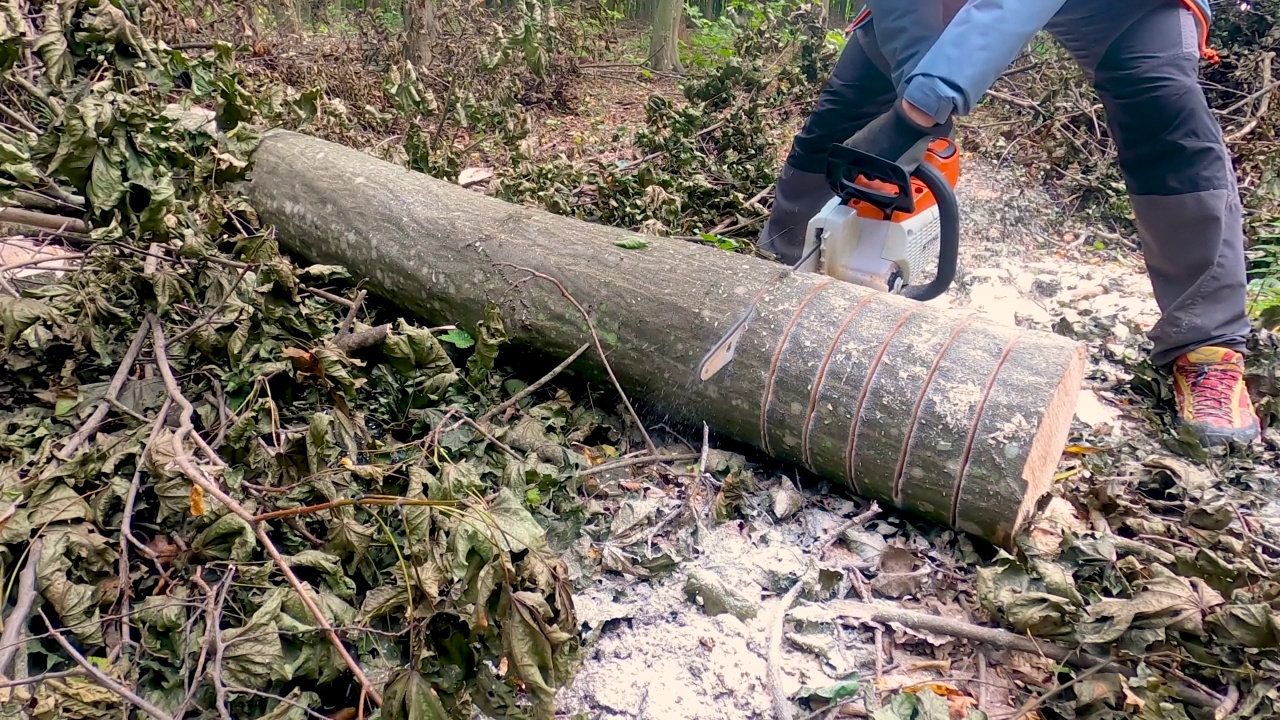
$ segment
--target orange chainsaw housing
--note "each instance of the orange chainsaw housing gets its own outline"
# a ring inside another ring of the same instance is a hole
[[[953,141],[947,138],[939,138],[930,144],[925,154],[924,161],[932,165],[940,171],[953,189],[957,186],[960,171],[959,150]],[[937,205],[937,200],[923,182],[912,176],[911,181],[915,210],[910,213],[895,211],[891,218],[891,222],[902,222],[923,212]],[[847,204],[861,217],[878,220],[884,220],[883,211],[861,200],[853,199]],[[892,189],[894,185],[877,183],[880,189]]]

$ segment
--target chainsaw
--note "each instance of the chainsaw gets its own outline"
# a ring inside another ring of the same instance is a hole
[[[938,138],[928,146],[923,160],[911,174],[898,164],[841,144],[833,145],[827,160],[826,177],[835,195],[808,223],[800,261],[776,274],[756,296],[744,314],[701,361],[698,376],[704,382],[731,362],[738,342],[766,289],[795,271],[825,274],[843,281],[921,301],[932,300],[946,291],[954,280],[958,260],[959,238],[959,212],[954,190],[959,178],[959,150],[950,138]],[[933,279],[923,284],[913,282],[934,256],[938,265]]]

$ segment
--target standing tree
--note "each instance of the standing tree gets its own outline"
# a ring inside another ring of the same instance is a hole
[[[270,5],[278,30],[287,35],[296,35],[300,33],[302,23],[297,0],[273,0]]]
[[[683,0],[659,0],[653,21],[650,49],[650,68],[659,71],[671,71],[682,72],[683,68],[679,55],[679,37],[678,32],[683,20]]]
[[[402,4],[405,32],[404,58],[416,68],[421,69],[429,65],[431,60],[438,30],[434,0],[404,0]]]

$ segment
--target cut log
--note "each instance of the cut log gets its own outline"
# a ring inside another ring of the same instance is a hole
[[[590,312],[616,375],[631,397],[684,422],[705,423],[718,432],[847,485],[855,492],[1007,548],[1051,483],[1069,428],[1085,365],[1084,345],[1053,334],[1000,326],[973,314],[931,306],[809,273],[792,273],[771,284],[780,266],[768,261],[681,240],[643,236],[646,247],[626,250],[618,245],[639,235],[500,201],[315,138],[278,130],[266,136],[255,158],[249,197],[263,221],[274,226],[284,248],[314,262],[344,265],[377,293],[429,321],[474,325],[488,306],[498,306],[511,340],[565,358],[590,338],[585,320],[554,284],[533,277],[526,268],[555,278]],[[704,383],[695,376],[699,360],[765,287],[756,313],[739,341],[734,362]],[[576,362],[577,370],[600,377],[601,360],[589,351]]]

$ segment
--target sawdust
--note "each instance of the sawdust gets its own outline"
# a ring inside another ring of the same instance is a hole
[[[581,712],[593,720],[653,719],[672,720],[738,720],[773,717],[767,681],[767,639],[783,594],[806,567],[811,538],[833,531],[841,520],[835,514],[812,508],[797,513],[787,522],[752,533],[744,523],[732,522],[711,528],[699,543],[705,554],[686,563],[669,577],[648,582],[610,576],[575,595],[578,613],[589,635],[599,637],[588,646],[583,667],[572,686],[561,692],[557,702],[562,713]],[[874,673],[874,658],[867,646],[851,645],[821,631],[783,641],[781,669],[784,691],[791,695],[804,686],[821,687],[838,681],[851,672]],[[728,613],[711,616],[683,591],[686,574],[692,570],[709,570],[731,587],[761,599],[756,617],[743,621]]]

